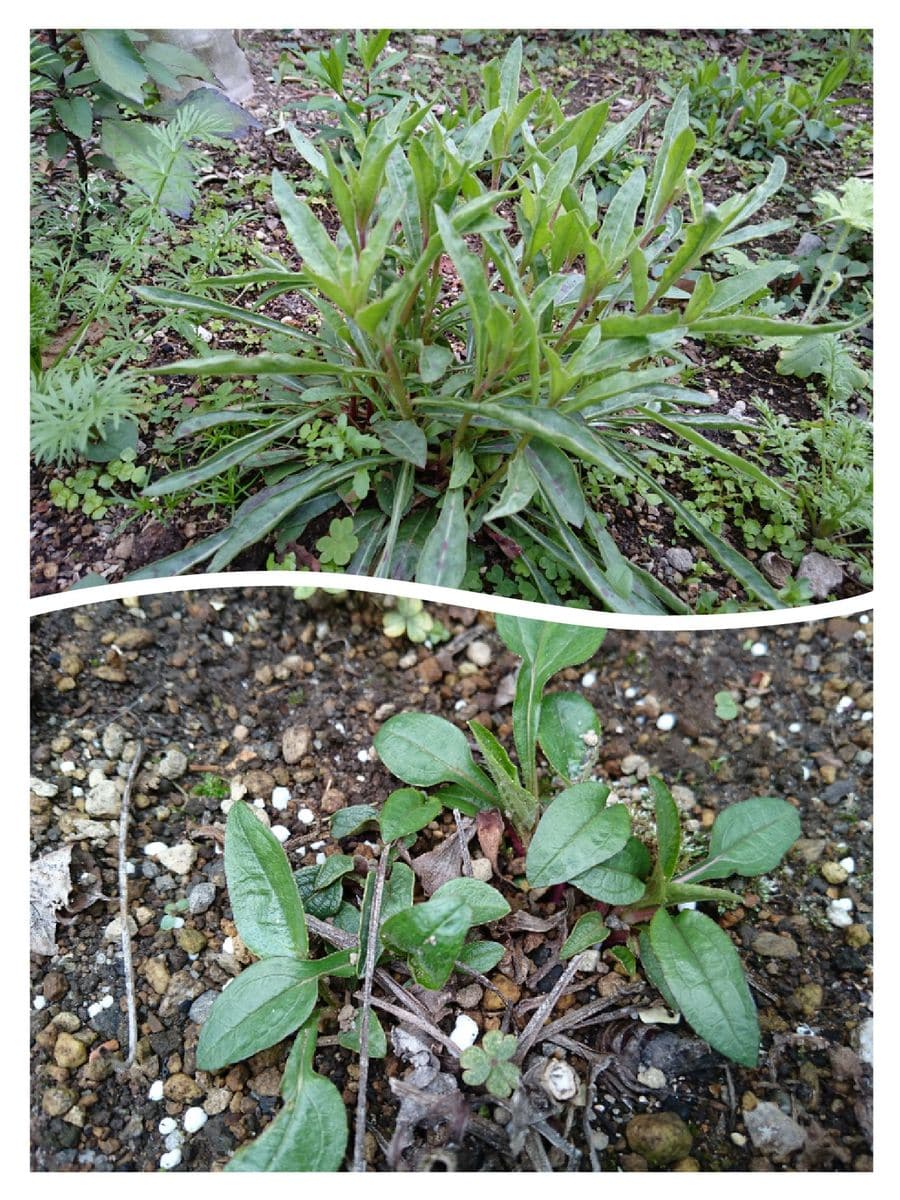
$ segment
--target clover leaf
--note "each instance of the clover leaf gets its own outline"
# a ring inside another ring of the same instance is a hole
[[[463,1068],[463,1081],[474,1086],[485,1085],[489,1093],[501,1099],[508,1097],[517,1088],[520,1072],[518,1066],[511,1061],[517,1050],[517,1040],[514,1035],[504,1034],[498,1030],[489,1030],[483,1037],[481,1047],[473,1046],[461,1051],[460,1062]]]
[[[323,562],[339,566],[345,566],[350,561],[359,544],[358,540],[353,531],[353,517],[333,518],[329,526],[329,532],[315,543]]]

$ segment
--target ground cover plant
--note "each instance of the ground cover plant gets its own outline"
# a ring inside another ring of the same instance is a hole
[[[497,855],[504,823],[520,849],[524,842],[526,887],[576,889],[599,904],[578,918],[561,947],[560,959],[572,960],[556,995],[574,973],[580,953],[604,945],[614,928],[626,931],[616,953],[634,971],[637,963],[666,999],[714,1049],[752,1068],[759,1060],[760,1034],[756,1010],[731,938],[698,905],[738,906],[742,897],[703,881],[761,874],[776,868],[802,830],[794,807],[775,797],[757,797],[723,809],[711,828],[708,855],[695,865],[683,862],[679,809],[663,781],[649,778],[654,807],[653,858],[646,842],[632,833],[632,818],[625,804],[609,803],[610,788],[595,778],[601,731],[594,709],[578,692],[543,693],[551,677],[594,656],[606,632],[498,616],[497,630],[509,649],[522,656],[512,713],[518,768],[489,728],[468,722],[486,769],[479,769],[459,728],[429,713],[411,712],[390,717],[374,740],[387,769],[411,786],[393,791],[379,809],[355,805],[337,812],[331,830],[344,836],[376,823],[382,843],[378,868],[365,876],[359,909],[342,898],[342,882],[354,875],[354,859],[340,854],[293,874],[283,848],[247,805],[239,801],[229,811],[225,839],[225,871],[235,923],[246,946],[258,959],[219,996],[201,1030],[197,1066],[214,1073],[272,1046],[299,1029],[280,1088],[285,1105],[260,1138],[233,1158],[228,1170],[336,1170],[343,1160],[348,1136],[340,1092],[313,1069],[320,979],[357,975],[364,979],[361,1005],[342,1044],[378,1058],[386,1054],[386,1034],[371,1007],[371,985],[380,956],[402,958],[414,983],[436,992],[458,968],[483,978],[505,955],[504,945],[469,934],[510,914],[510,905],[498,890],[464,870],[426,888],[430,898],[415,902],[415,872],[395,855],[397,842],[412,847],[418,834],[446,808],[475,817],[481,831],[492,830]],[[527,1108],[526,1093],[517,1091],[528,1048],[541,1034],[538,1016],[520,1035],[486,1032],[481,1047],[466,1047],[460,1057],[464,1082]],[[344,948],[318,959],[309,958],[308,912],[320,937]],[[357,1112],[356,1164],[362,1147],[365,1103]],[[539,776],[539,749],[560,788]],[[417,789],[447,785],[430,794]]]
[[[871,724],[870,623],[856,619],[684,636],[564,630],[564,646],[544,637],[524,663],[508,646],[541,626],[495,627],[489,613],[428,607],[449,637],[434,646],[386,636],[381,603],[352,593],[297,603],[290,587],[172,594],[51,614],[36,621],[31,811],[34,871],[55,872],[53,898],[39,885],[32,975],[34,1168],[41,1170],[201,1170],[312,1163],[332,1169],[364,1161],[370,1170],[711,1170],[870,1170]],[[715,951],[688,987],[678,965],[692,940]],[[760,833],[778,831],[751,862],[742,813]],[[134,1033],[131,1024],[122,928],[132,944]],[[553,842],[581,804],[585,836]],[[315,1113],[328,1113],[330,1137],[316,1138]],[[253,995],[268,997],[265,1021],[253,1017]],[[127,887],[119,883],[123,822]]]
[[[790,146],[768,147],[762,164],[722,149],[698,125],[690,83],[654,93],[656,78],[679,81],[669,42],[645,50],[659,57],[638,100],[620,104],[614,88],[574,103],[544,78],[577,38],[549,46],[485,35],[448,43],[446,78],[426,81],[414,37],[382,34],[339,38],[302,53],[283,40],[275,87],[298,87],[304,99],[279,101],[277,118],[262,136],[273,173],[261,172],[240,199],[242,221],[228,228],[232,256],[197,252],[187,273],[143,262],[130,273],[130,297],[155,342],[166,336],[193,357],[154,353],[139,386],[167,398],[148,414],[162,423],[137,516],[178,526],[186,504],[204,510],[175,555],[154,555],[142,575],[274,563],[377,574],[631,612],[684,612],[707,607],[779,607],[867,586],[870,578],[868,411],[867,351],[846,338],[870,319],[864,276],[851,267],[865,251],[872,226],[840,224],[832,204],[820,250],[796,255],[786,239],[810,194],[790,182],[798,164]],[[756,393],[724,404],[738,356],[772,379],[772,348],[784,379],[800,361],[804,416],[819,426],[800,446],[762,435]],[[795,71],[795,84],[826,105],[862,75],[868,46],[835,38]],[[852,364],[849,420],[829,409],[826,353]],[[872,185],[848,172],[826,176],[835,205],[841,193],[864,199]],[[584,35],[583,58],[633,54],[631,43]],[[845,563],[831,586],[803,567],[810,551]],[[260,201],[266,207],[265,251],[240,238]],[[810,511],[825,473],[833,480],[826,515]],[[170,422],[191,376],[181,422]]]

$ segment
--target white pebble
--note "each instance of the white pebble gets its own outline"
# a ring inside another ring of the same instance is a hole
[[[462,1051],[474,1045],[479,1035],[479,1027],[473,1019],[464,1014],[460,1014],[457,1019],[453,1030],[449,1037]]]
[[[656,726],[660,731],[667,732],[672,730],[675,726],[678,718],[672,713],[662,713],[656,722]]]
[[[234,644],[234,636],[232,632],[228,630],[222,630],[222,639],[225,646],[231,648]]]
[[[280,811],[284,810],[287,806],[291,798],[291,794],[289,789],[282,786],[278,786],[273,789],[271,796],[271,801],[274,808]]]
[[[153,1102],[158,1102],[162,1100],[164,1096],[164,1086],[162,1080],[157,1080],[152,1083],[148,1093],[148,1099]]]
[[[456,701],[454,705],[454,711],[458,712],[466,708],[468,701],[461,699]]]
[[[89,1005],[87,1010],[89,1019],[92,1019],[98,1015],[103,1011],[103,1005],[95,1002]]]
[[[300,809],[297,814],[297,818],[299,822],[305,825],[309,825],[313,823],[315,819],[314,813],[309,808],[305,807]]]
[[[315,842],[310,843],[310,849],[314,851],[322,849],[326,845],[325,840],[320,840]]]
[[[855,873],[855,860],[851,857],[847,857],[839,861],[839,865],[850,874]]]
[[[234,950],[234,938],[230,936],[224,939],[222,948],[224,954],[233,954]]]
[[[168,1171],[173,1169],[182,1163],[182,1151],[177,1148],[162,1155],[159,1161],[160,1169]]]
[[[864,722],[869,722],[873,720],[873,712],[870,710],[862,712],[861,719]]]
[[[187,1133],[194,1133],[203,1127],[208,1122],[208,1116],[203,1108],[194,1106],[187,1109],[184,1115],[183,1122],[184,1128]]]
[[[848,696],[843,696],[838,702],[836,709],[837,712],[844,712],[853,707],[854,703],[853,699]]]
[[[159,1122],[158,1129],[159,1133],[163,1135],[167,1135],[177,1128],[177,1123],[174,1118],[170,1116],[166,1116]]]
[[[162,851],[166,850],[167,848],[165,844],[161,842],[151,842],[144,847],[144,854],[149,857],[155,857]]]
[[[788,727],[788,731],[791,733],[797,733],[801,732],[802,728],[802,724],[799,722],[792,722]]]
[[[64,774],[70,774],[76,770],[76,763],[70,760],[66,760],[60,763],[60,771]]]
[[[582,678],[581,683],[582,687],[587,688],[593,687],[597,680],[597,673],[593,671],[588,671]]]
[[[631,686],[625,689],[624,695],[626,699],[632,699],[636,698],[638,694],[638,688]]]
[[[370,756],[369,751],[365,749],[362,749],[357,752],[357,760],[363,763],[366,763],[370,761]]]
[[[35,1010],[39,1011],[46,1007],[47,1001],[43,995],[38,995],[34,997],[33,1006]]]
[[[766,655],[768,650],[767,644],[763,642],[756,642],[751,645],[750,650],[750,654],[755,657],[761,657]]]
[[[105,1010],[113,1006],[114,1000],[113,996],[108,994],[109,995],[104,996],[100,1002],[101,1008]]]
[[[316,854],[315,861],[316,865],[322,865],[326,860],[327,856],[322,850]]]
[[[253,801],[253,806],[260,809],[264,808],[264,800],[261,798],[255,798]]]
[[[167,1151],[171,1151],[180,1150],[184,1143],[184,1133],[180,1130],[176,1128],[168,1133],[164,1139],[164,1145]]]
[[[284,843],[290,838],[290,831],[282,825],[275,825],[271,827],[271,831],[278,840],[279,842]]]
[[[828,906],[826,912],[827,918],[831,924],[838,928],[846,928],[853,924],[853,918],[843,901],[837,900],[831,902]]]

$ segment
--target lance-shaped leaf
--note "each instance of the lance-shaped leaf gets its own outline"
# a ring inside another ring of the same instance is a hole
[[[734,873],[751,877],[762,874],[775,868],[802,832],[800,821],[796,809],[784,800],[773,797],[758,797],[727,807],[716,819],[711,832],[709,854],[706,860],[683,877],[683,881],[698,882],[705,879],[726,878]]]
[[[584,782],[565,790],[553,800],[541,818],[528,850],[525,873],[532,887],[543,887],[571,880],[617,853],[625,846],[630,834],[630,816],[624,805],[605,806],[610,791],[606,786],[595,782]]]
[[[674,873],[680,852],[681,834],[678,810],[670,791],[658,777],[651,777],[649,783],[654,802],[657,834],[657,870],[662,880],[669,880]]]
[[[281,1089],[285,1104],[275,1118],[255,1141],[240,1148],[225,1168],[229,1171],[316,1172],[335,1172],[341,1167],[348,1139],[348,1126],[346,1110],[341,1093],[331,1081],[313,1070],[317,1020],[313,1017],[298,1033],[284,1072]],[[369,1019],[377,1021],[373,1012]]]
[[[581,916],[561,947],[559,954],[560,959],[566,959],[582,952],[592,946],[604,941],[610,931],[606,926],[602,916],[597,912],[588,912]]]
[[[536,797],[521,786],[518,772],[503,747],[492,733],[477,722],[471,721],[469,726],[477,742],[499,794],[501,810],[511,821],[519,834],[527,834],[533,827],[538,815],[539,803]]]
[[[637,903],[645,894],[646,886],[644,880],[650,869],[651,863],[649,852],[640,840],[630,836],[624,847],[605,861],[583,873],[572,878],[570,882],[586,894],[599,901],[618,906]]]
[[[241,800],[232,806],[227,818],[224,860],[229,896],[235,921],[242,939],[251,951],[259,957],[286,956],[305,958],[309,950],[305,918],[289,862],[281,844]]]
[[[464,508],[463,488],[456,488],[446,492],[440,513],[422,548],[416,572],[417,582],[446,587],[455,588],[461,584],[466,571],[467,557],[468,523]]]
[[[711,919],[700,912],[687,910],[673,918],[661,907],[653,917],[649,929],[649,942],[669,994],[694,1030],[715,1049],[737,1062],[752,1067],[757,1064],[759,1049],[759,1029],[756,1011],[736,950],[729,936]]]

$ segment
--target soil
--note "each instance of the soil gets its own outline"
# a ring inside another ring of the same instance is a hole
[[[250,959],[232,923],[221,855],[225,800],[244,795],[283,836],[294,869],[340,850],[355,855],[359,876],[375,863],[375,834],[331,840],[328,817],[348,804],[380,804],[396,784],[373,752],[373,735],[392,712],[410,709],[438,713],[462,727],[476,716],[512,750],[509,676],[516,662],[497,639],[489,613],[433,607],[453,640],[434,649],[384,637],[381,602],[361,594],[296,601],[290,588],[166,594],[58,612],[33,619],[31,859],[71,846],[71,892],[56,925],[56,953],[32,954],[32,1167],[39,1171],[155,1171],[177,1137],[158,1128],[181,1130],[187,1109],[202,1109],[207,1123],[181,1138],[179,1171],[220,1170],[236,1147],[262,1130],[281,1106],[276,1089],[288,1041],[216,1076],[196,1069],[196,1047],[205,1006]],[[663,1169],[714,1171],[871,1171],[872,620],[866,615],[754,630],[670,634],[611,631],[591,663],[563,673],[553,686],[582,691],[598,710],[603,729],[597,772],[639,816],[646,801],[646,773],[658,773],[674,788],[690,842],[700,842],[719,808],[754,795],[782,795],[798,809],[804,833],[781,868],[758,880],[722,881],[742,894],[741,906],[716,917],[740,949],[760,1015],[763,1054],[755,1070],[728,1063],[681,1025],[633,1018],[661,1001],[639,973],[632,979],[605,953],[560,997],[553,1017],[604,998],[601,1020],[572,1034],[582,1050],[534,1042],[526,1068],[552,1053],[565,1057],[582,1085],[576,1096],[545,1113],[550,1131],[514,1154],[507,1143],[502,1105],[459,1080],[459,1062],[434,1042],[441,1070],[458,1081],[471,1120],[460,1137],[438,1119],[407,1132],[393,1170],[532,1171],[544,1152],[551,1169],[647,1170],[631,1120],[642,1113],[685,1124],[690,1140]],[[437,997],[411,986],[400,963],[386,963],[397,985],[432,1005],[432,1020],[446,1036],[463,1010],[481,1026],[520,1032],[561,971],[557,951],[585,902],[572,888],[527,892],[514,848],[506,845],[493,880],[514,911],[488,933],[507,948],[491,979],[510,1001],[492,1008],[494,993],[457,974]],[[111,923],[118,913],[117,821],[85,809],[102,781],[125,777],[139,737],[145,753],[134,783],[128,845],[139,1046],[136,1067],[119,1069],[127,1039],[122,959]],[[385,1171],[400,1104],[391,1086],[410,1072],[393,1048],[371,1064],[366,1151],[370,1170]],[[341,1088],[351,1122],[358,1078],[357,1057],[335,1044],[339,1015],[357,985],[335,978],[322,1027],[316,1066]],[[790,1126],[788,1144],[760,1142],[751,1113],[771,1103]],[[450,815],[423,829],[410,854],[434,850],[455,831]],[[282,739],[289,726],[309,739],[300,761],[285,762]],[[164,868],[152,843],[183,847],[185,862]],[[734,720],[716,716],[714,696],[728,690],[738,706]],[[183,908],[200,884],[214,885],[206,907]],[[836,899],[853,918],[849,928],[831,923]],[[275,788],[289,791],[286,808],[272,805]],[[670,732],[657,727],[662,713],[676,717]],[[398,1021],[381,1011],[389,1039]],[[153,1082],[163,1083],[163,1099],[150,1100]],[[177,912],[184,927],[164,927]],[[328,952],[314,937],[312,955]]]
[[[63,591],[88,575],[113,583],[226,526],[232,511],[227,505],[197,507],[188,496],[170,508],[147,511],[113,504],[106,516],[96,522],[53,506],[49,499],[50,479],[68,472],[34,467],[31,482],[32,537],[31,594],[37,596]],[[283,112],[302,129],[313,133],[318,114],[292,110],[290,106],[315,94],[319,90],[289,75],[278,85],[272,77],[283,44],[310,49],[331,44],[327,31],[253,31],[241,35],[255,79],[256,93],[247,106],[262,124],[239,144],[239,152],[250,159],[242,173],[264,178],[275,167],[297,174],[296,154],[285,138],[265,135]],[[570,37],[553,31],[535,31],[533,37],[553,60],[538,66],[538,78],[558,92],[572,84],[563,104],[572,113],[603,96],[624,93],[623,105],[651,96],[664,100],[665,69],[649,52],[626,46],[580,60],[572,55]],[[690,549],[696,561],[709,559],[702,547],[677,530],[666,511],[647,513],[641,505],[601,505],[619,546],[632,560],[651,570],[693,607],[701,591],[714,591],[719,602],[751,607],[751,601],[726,571],[706,561],[702,584],[674,574],[666,565],[665,550],[679,545]],[[772,355],[754,355],[757,371],[738,376],[728,366],[705,369],[703,385],[729,401],[746,400],[750,408],[755,391],[764,395],[777,414],[783,412],[795,420],[815,419],[818,415],[803,386],[773,373]],[[768,70],[794,71],[785,44],[760,35],[687,30],[667,35],[668,53],[678,56],[686,45],[707,54],[725,53],[736,57],[750,44]],[[265,252],[295,258],[270,197],[261,203],[247,196],[225,205],[249,216],[241,231]],[[790,186],[808,199],[820,187],[836,188],[851,168],[828,149],[790,156]],[[392,40],[410,51],[419,86],[456,93],[465,74],[458,61],[415,42],[408,34],[398,33]],[[162,426],[146,432],[138,446],[138,462],[155,475],[172,467],[153,445],[189,409],[175,410]],[[187,356],[189,349],[170,333],[152,345],[148,368]],[[502,51],[509,36],[493,35],[464,50],[466,59],[487,60]],[[843,88],[858,101],[843,111],[852,126],[870,117],[868,88]],[[263,309],[274,318],[303,319],[309,308],[282,296]],[[714,194],[742,184],[738,167],[729,162],[720,173],[705,177]],[[231,569],[262,569],[273,546],[270,538],[231,565]],[[209,187],[234,175],[233,154],[216,151]],[[865,590],[853,565],[847,565],[835,598],[854,596]],[[758,217],[793,215],[794,191],[776,198]],[[193,405],[197,382],[173,379],[172,395]],[[301,558],[315,562],[315,542],[322,529],[313,524],[304,536]],[[217,346],[242,348],[242,332],[226,331],[217,339]],[[677,495],[690,500],[690,490],[673,471],[667,483]],[[780,249],[789,255],[801,230],[799,226]],[[486,568],[501,560],[486,541]],[[740,531],[724,528],[723,536],[740,547]],[[189,448],[181,465],[189,465],[193,451]],[[247,478],[249,492],[262,481]],[[628,109],[614,109],[616,118]]]

